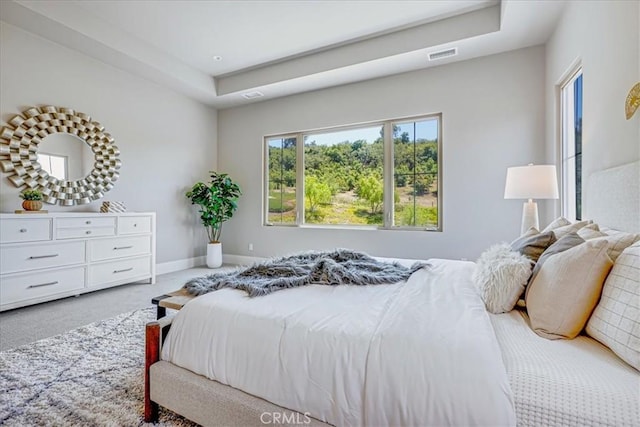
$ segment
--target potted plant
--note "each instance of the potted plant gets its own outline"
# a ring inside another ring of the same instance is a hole
[[[22,206],[26,211],[38,211],[42,209],[42,202],[43,196],[41,191],[34,189],[26,189],[19,195],[23,199]]]
[[[198,182],[186,193],[186,197],[190,199],[191,203],[200,207],[200,218],[207,231],[209,242],[207,246],[207,266],[210,268],[219,268],[222,264],[222,246],[219,240],[221,233],[223,223],[232,217],[237,207],[236,201],[241,194],[240,187],[229,178],[227,174],[218,173],[214,171],[210,171],[210,180],[208,184]]]

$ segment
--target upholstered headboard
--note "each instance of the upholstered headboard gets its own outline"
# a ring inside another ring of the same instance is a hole
[[[616,229],[629,232],[640,232],[640,160],[624,165],[595,172],[590,175],[587,180],[587,193],[585,216],[597,223]]]

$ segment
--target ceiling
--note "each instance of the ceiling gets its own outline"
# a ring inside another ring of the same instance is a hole
[[[564,6],[564,1],[501,0],[328,1],[182,1],[52,0],[46,1],[17,0],[0,2],[0,19],[112,65],[171,88],[214,107],[223,108],[444,64],[545,43],[551,34]],[[428,61],[428,54],[453,47],[459,51],[456,56],[434,61]],[[249,100],[241,95],[260,91],[264,96]]]

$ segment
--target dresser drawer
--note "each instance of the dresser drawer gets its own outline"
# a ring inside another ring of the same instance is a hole
[[[57,228],[57,239],[85,238],[115,236],[115,228],[111,227],[87,227],[85,228]]]
[[[118,281],[123,281],[124,284],[129,279],[135,279],[151,275],[151,257],[143,257],[141,258],[127,259],[104,263],[91,265],[89,268],[89,280],[88,285],[91,287],[99,287],[107,283]]]
[[[77,290],[81,290],[84,288],[85,274],[84,266],[66,269],[18,275],[8,277],[4,275],[0,280],[0,301],[2,305],[10,304],[19,301],[24,301]]]
[[[38,241],[51,240],[51,219],[47,218],[27,218],[23,219],[2,219],[0,222],[0,239],[1,243],[29,242]]]
[[[94,217],[80,217],[62,218],[58,218],[56,222],[56,229],[67,228],[84,228],[105,227],[109,227],[114,228],[116,217],[102,217],[96,216]]]
[[[118,222],[118,234],[132,234],[151,233],[151,217],[147,216],[128,216],[126,217],[119,217]]]
[[[120,237],[109,239],[104,239],[94,240],[89,242],[91,261],[99,261],[124,257],[129,257],[139,255],[151,254],[151,236],[146,236],[124,237]]]
[[[85,254],[85,242],[79,241],[80,242],[49,243],[36,245],[4,247],[0,248],[0,260],[2,267],[2,273],[10,273],[22,271],[84,263],[86,259]]]

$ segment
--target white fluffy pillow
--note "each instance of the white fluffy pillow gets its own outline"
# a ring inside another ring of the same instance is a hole
[[[533,262],[527,257],[511,249],[510,244],[503,243],[492,246],[480,255],[472,278],[481,295],[487,309],[492,313],[502,313],[511,311],[524,290],[530,276]]]

